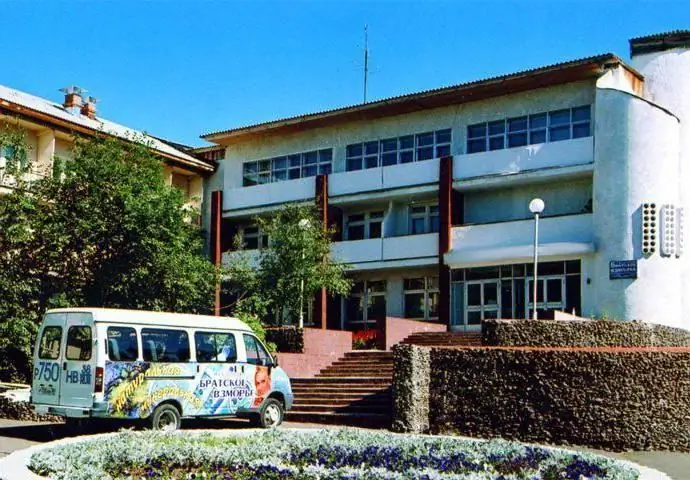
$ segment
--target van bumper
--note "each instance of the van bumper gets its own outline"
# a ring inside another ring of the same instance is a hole
[[[107,415],[107,405],[95,403],[92,408],[84,407],[62,406],[57,405],[35,404],[33,405],[34,411],[38,414],[47,414],[73,418],[103,417]]]
[[[285,401],[285,409],[286,411],[291,409],[294,401],[294,394],[290,393],[284,395]]]

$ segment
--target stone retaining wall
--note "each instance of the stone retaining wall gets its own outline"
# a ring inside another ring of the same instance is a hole
[[[690,451],[690,348],[623,349],[617,348],[512,348],[481,347],[452,349],[403,346],[395,348],[396,373],[394,379],[394,425],[398,430],[415,432],[452,433],[485,438],[496,437],[532,442],[581,445],[614,450],[633,449]],[[422,378],[426,371],[430,377],[428,383]]]
[[[582,319],[584,320],[558,320],[554,321],[542,320],[493,320],[484,322],[482,328],[483,344],[489,346],[523,346],[586,347],[609,346],[615,347],[680,346],[690,346],[690,331],[659,325],[640,322],[630,322]]]

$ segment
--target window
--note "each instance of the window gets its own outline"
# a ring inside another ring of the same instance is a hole
[[[404,306],[405,318],[425,320],[438,319],[439,293],[438,277],[419,277],[419,278],[404,279]]]
[[[384,211],[373,211],[364,213],[348,215],[346,221],[346,232],[347,236],[346,240],[358,240],[376,238],[382,238],[382,226],[384,215]]]
[[[92,349],[92,331],[90,326],[73,326],[68,329],[66,352],[66,359],[69,360],[85,361],[91,359]]]
[[[237,352],[234,334],[228,333],[195,332],[196,357],[197,361],[206,363],[219,362],[235,362],[237,359]]]
[[[245,226],[242,231],[242,238],[243,248],[247,250],[257,249],[262,248],[268,248],[268,235],[262,231],[259,227],[253,226]]]
[[[9,145],[0,147],[0,169],[8,167],[8,163],[11,169],[17,169],[22,170],[26,169],[28,165],[26,153],[23,149],[19,150],[16,147]]]
[[[189,201],[190,197],[190,190],[191,176],[189,176],[173,172],[171,182],[172,187],[177,188],[181,192],[184,202]]]
[[[135,329],[130,327],[108,327],[107,332],[107,339],[108,359],[115,361],[135,361],[138,357],[138,352],[137,335]]]
[[[410,205],[409,210],[410,226],[409,230],[410,234],[419,234],[437,232],[440,230],[440,222],[439,209],[438,205]]]
[[[282,156],[264,160],[245,162],[243,166],[243,187],[315,176],[319,174],[330,174],[332,170],[332,148]]]
[[[55,360],[59,358],[62,335],[62,328],[58,326],[49,326],[44,328],[39,346],[39,359],[50,360]]]
[[[143,360],[153,362],[187,362],[190,358],[190,350],[187,332],[182,330],[154,329],[143,328],[141,333],[143,354]]]
[[[273,361],[271,357],[257,338],[248,334],[243,334],[244,341],[247,358],[247,363],[255,365],[261,365],[265,366],[272,365]]]
[[[467,153],[473,153],[537,144],[591,136],[591,107],[585,106],[548,112],[472,125],[467,126]]]
[[[445,129],[436,131],[372,141],[356,144],[348,145],[346,149],[346,170],[351,171],[420,161],[443,157],[450,154],[451,138],[451,129]]]
[[[385,318],[386,314],[386,282],[382,280],[378,281],[365,281],[355,282],[351,291],[350,297],[345,300],[346,316],[349,328],[353,330],[371,328],[375,327],[377,319]]]

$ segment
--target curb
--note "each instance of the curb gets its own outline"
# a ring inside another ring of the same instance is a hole
[[[0,460],[0,480],[45,480],[49,477],[38,476],[28,469],[29,460],[34,453],[57,446],[64,445],[113,436],[121,432],[108,433],[68,438],[30,447],[22,450],[17,451]],[[660,471],[625,460],[613,459],[618,462],[636,469],[640,472],[639,480],[673,480],[670,476]],[[210,433],[216,436],[224,437],[229,436],[247,436],[264,429],[222,430],[184,430],[179,432],[186,434]],[[438,436],[424,435],[409,435],[392,432],[387,432],[396,435],[414,436],[418,437],[449,438],[478,442],[486,441],[479,439],[466,437],[442,435]],[[555,447],[533,444],[523,444],[541,447],[548,450],[577,454],[582,452]],[[297,428],[282,429],[297,432],[313,432],[319,429]],[[606,457],[606,455],[592,454],[592,455]]]

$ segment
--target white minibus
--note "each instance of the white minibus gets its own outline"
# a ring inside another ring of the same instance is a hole
[[[55,414],[71,419],[101,418],[130,419],[148,419],[152,428],[171,430],[179,428],[182,417],[238,416],[250,418],[256,426],[275,427],[282,422],[285,411],[291,408],[293,399],[289,378],[246,324],[235,318],[98,308],[66,308],[47,311],[39,330],[35,347],[31,401],[37,413]]]

